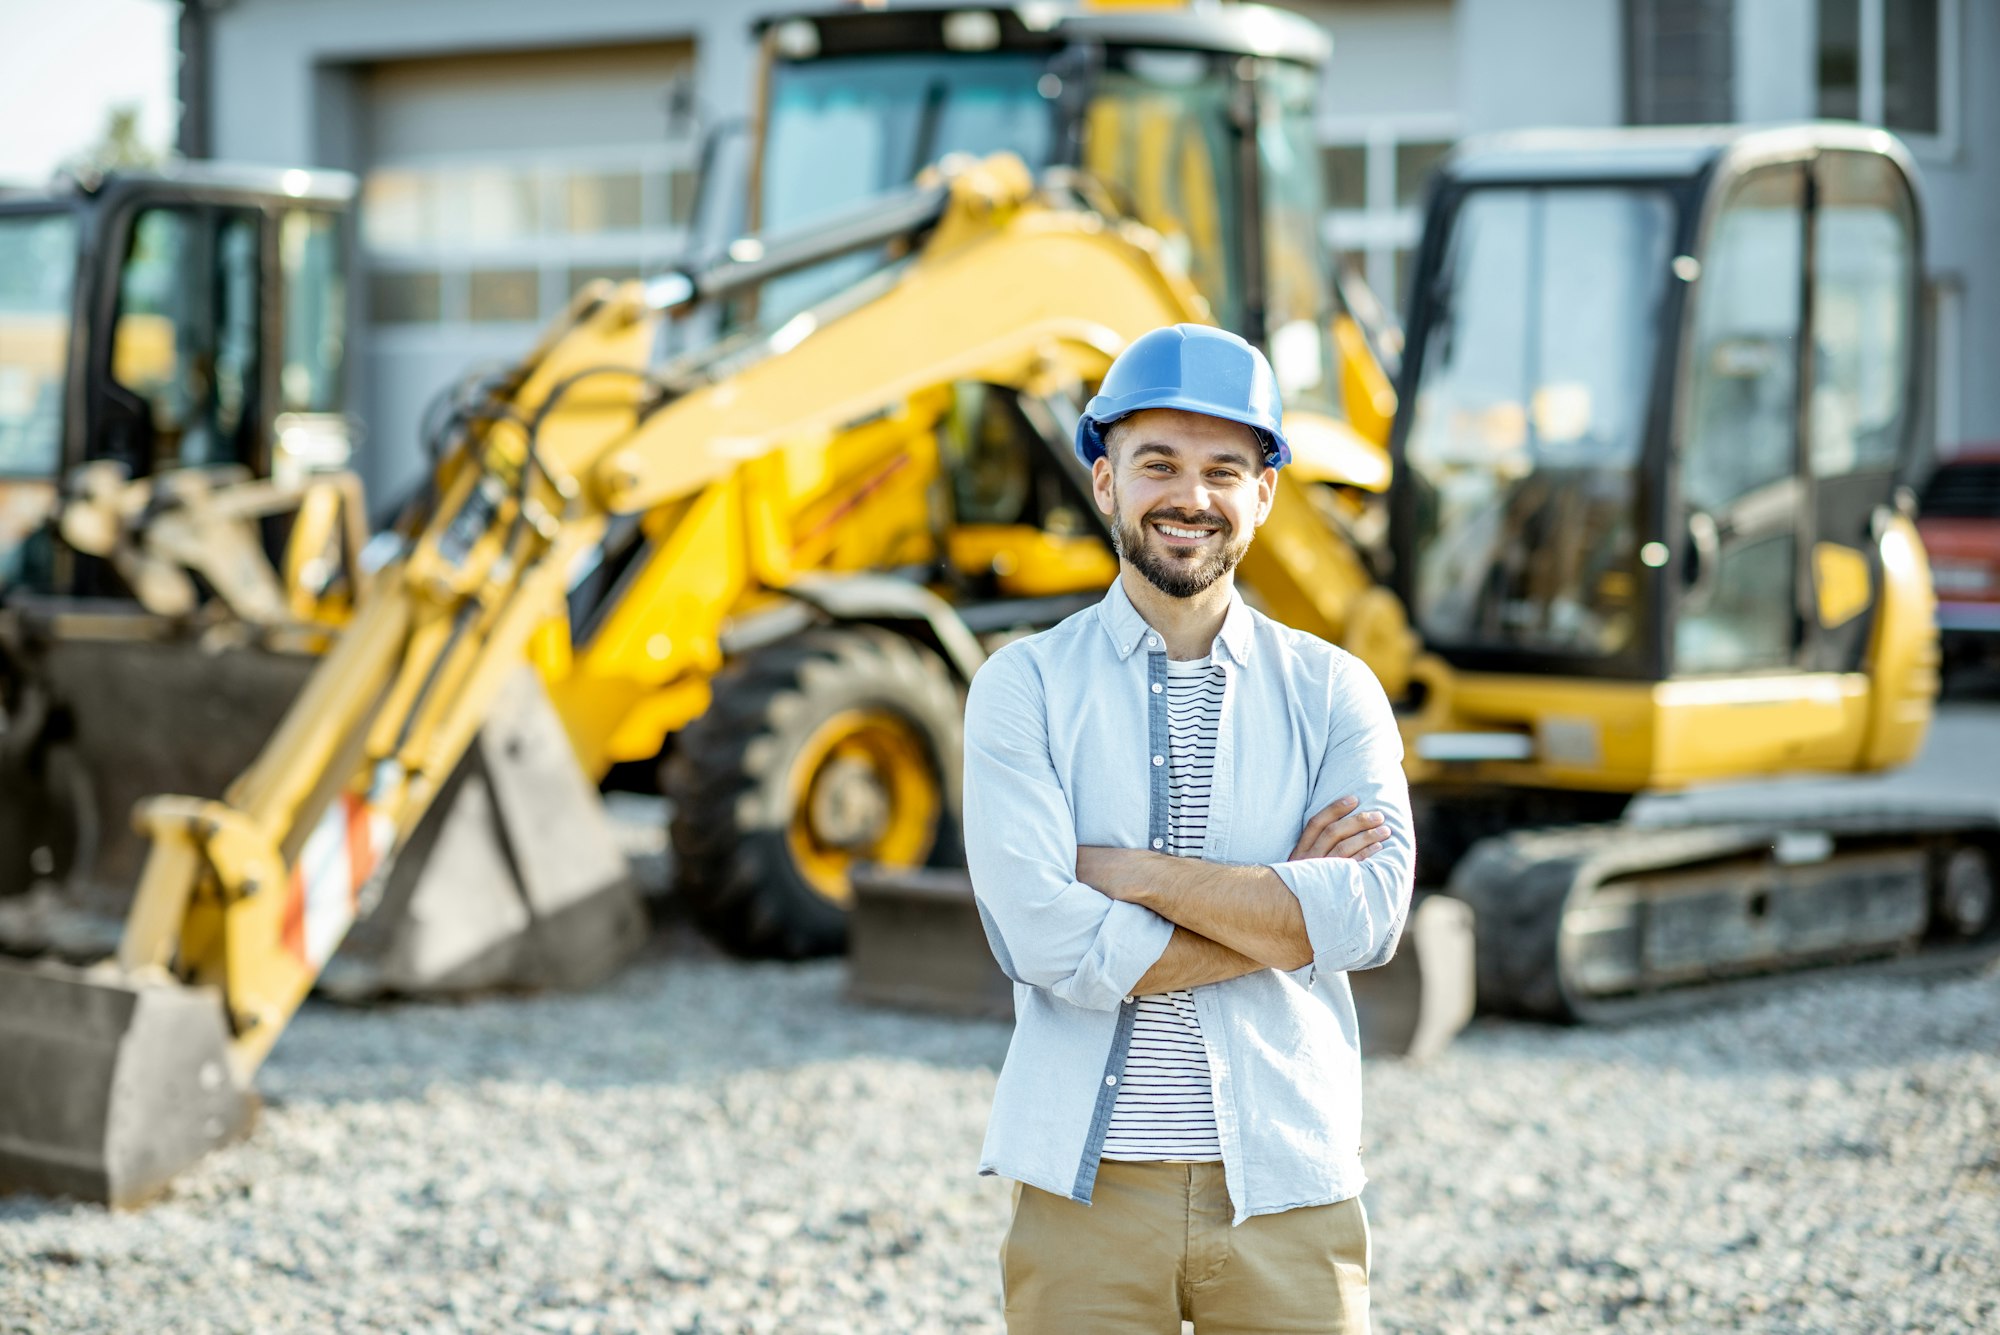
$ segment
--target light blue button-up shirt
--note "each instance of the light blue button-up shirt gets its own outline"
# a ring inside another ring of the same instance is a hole
[[[1016,1030],[1000,1076],[980,1168],[1088,1204],[1132,1031],[1132,989],[1166,949],[1174,925],[1147,908],[1112,900],[1074,878],[1079,844],[1153,850],[1168,833],[1166,647],[1116,582],[1101,603],[995,653],[974,677],[966,714],[964,807],[968,858],[980,913],[997,961],[1015,984]],[[1301,902],[1313,961],[1294,972],[1267,969],[1193,990],[1211,1072],[1218,1134],[1235,1219],[1351,1198],[1366,1184],[1359,1157],[1361,1099],[1358,1031],[1346,971],[1387,962],[1410,905],[1415,853],[1399,731],[1381,686],[1351,654],[1251,610],[1237,594],[1213,646],[1227,682],[1217,738],[1215,784],[1202,857],[1210,862],[1270,865]],[[1391,836],[1370,858],[1285,861],[1311,814],[1347,794],[1385,817]]]

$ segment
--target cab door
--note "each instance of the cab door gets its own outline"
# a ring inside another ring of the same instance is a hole
[[[1873,534],[1918,446],[1912,407],[1918,392],[1916,337],[1920,290],[1916,206],[1909,181],[1894,158],[1841,150],[1823,152],[1812,166],[1810,331],[1806,454],[1812,494],[1805,664],[1816,671],[1861,672],[1881,579]]]
[[[1752,171],[1730,186],[1710,226],[1694,299],[1677,478],[1682,532],[1681,581],[1671,645],[1671,675],[1680,678],[1717,678],[1797,669],[1805,636],[1800,604],[1801,550],[1809,487],[1800,467],[1800,363],[1806,325],[1806,166],[1790,163]]]
[[[1659,769],[1676,779],[1843,767],[1859,744],[1866,717],[1866,679],[1834,673],[1810,674],[1811,649],[1818,643],[1811,556],[1815,496],[1806,454],[1805,407],[1810,373],[1809,160],[1758,167],[1729,182],[1708,227],[1695,282],[1675,485],[1681,540],[1670,637],[1671,679],[1660,687]]]
[[[264,388],[263,215],[260,209],[178,201],[142,204],[129,217],[118,262],[113,303],[99,356],[89,458],[122,461],[136,478],[177,467],[240,464],[260,473],[269,469]]]
[[[1707,231],[1694,298],[1676,476],[1681,542],[1672,623],[1666,743],[1683,773],[1851,767],[1861,755],[1870,697],[1863,661],[1880,580],[1872,529],[1911,447],[1917,259],[1915,212],[1907,179],[1889,156],[1853,151],[1823,151],[1744,173],[1729,184]]]

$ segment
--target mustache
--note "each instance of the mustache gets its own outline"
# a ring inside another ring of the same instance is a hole
[[[1158,507],[1146,514],[1140,522],[1145,523],[1161,522],[1188,527],[1209,527],[1217,529],[1226,536],[1233,533],[1233,527],[1225,517],[1217,513],[1182,510],[1171,507]]]

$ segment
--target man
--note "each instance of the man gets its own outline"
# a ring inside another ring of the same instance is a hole
[[[1233,571],[1270,509],[1288,453],[1275,378],[1261,353],[1232,334],[1183,324],[1146,333],[1117,358],[1078,426],[1077,445],[1116,540],[1121,575],[1100,604],[996,653],[975,678],[968,703],[965,799],[969,865],[993,953],[1016,984],[1016,1034],[999,1080],[981,1171],[1018,1182],[1002,1262],[1007,1321],[1015,1335],[1062,1332],[1242,1332],[1367,1330],[1368,1234],[1361,1203],[1359,1049],[1347,972],[1389,959],[1408,910],[1415,855],[1398,732],[1381,686],[1356,658],[1254,612],[1233,589]]]

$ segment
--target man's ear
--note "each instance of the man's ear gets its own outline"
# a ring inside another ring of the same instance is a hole
[[[1092,493],[1100,512],[1107,517],[1115,513],[1116,507],[1113,474],[1108,451],[1092,462]]]
[[[1278,468],[1267,463],[1258,473],[1256,483],[1258,494],[1255,524],[1260,528],[1268,518],[1274,503],[1278,472]]]

